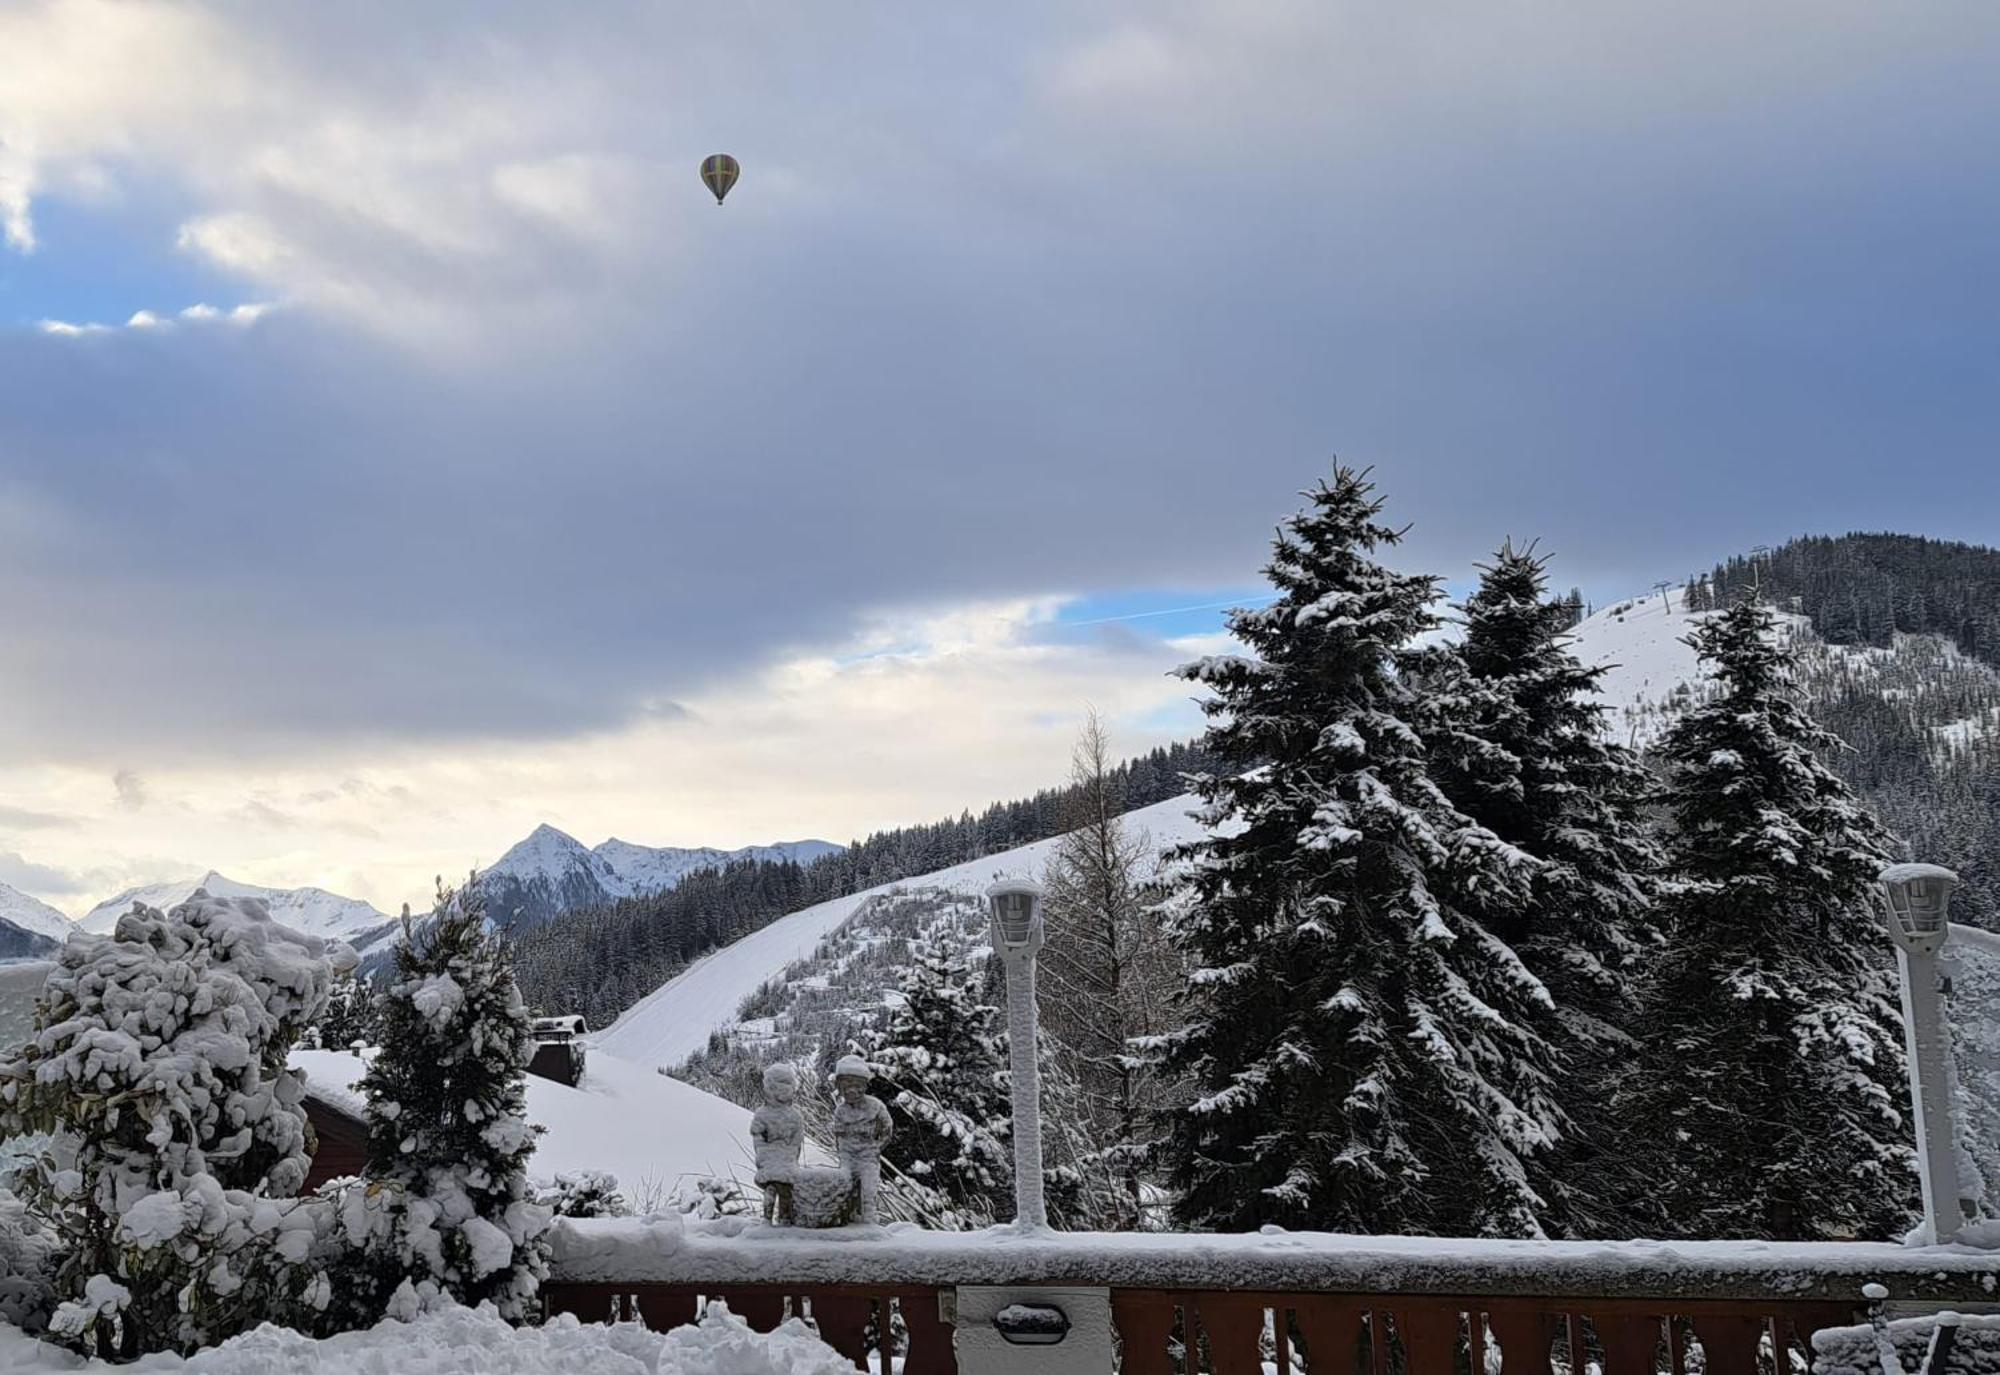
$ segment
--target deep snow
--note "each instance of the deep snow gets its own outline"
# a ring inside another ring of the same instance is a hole
[[[62,1372],[101,1375],[132,1369],[200,1375],[269,1375],[277,1371],[304,1375],[624,1375],[852,1375],[853,1366],[795,1318],[768,1334],[757,1334],[718,1303],[711,1306],[700,1323],[660,1333],[635,1324],[582,1324],[568,1314],[539,1326],[511,1327],[489,1311],[453,1307],[406,1322],[388,1320],[368,1330],[317,1340],[268,1325],[185,1359],[155,1354],[134,1367],[86,1361],[0,1323],[0,1372]]]
[[[677,1219],[559,1219],[551,1233],[551,1280],[693,1284],[1084,1284],[1150,1288],[1269,1289],[1332,1292],[1710,1297],[1859,1297],[1862,1284],[1880,1281],[1897,1297],[1948,1296],[1958,1301],[2000,1293],[2000,1253],[1963,1246],[1918,1248],[1879,1242],[1787,1243],[1754,1241],[1584,1242],[1349,1235],[1271,1230],[1243,1234],[1024,1232],[1009,1224],[970,1233],[926,1231],[907,1223],[806,1232],[736,1217],[687,1222]]]

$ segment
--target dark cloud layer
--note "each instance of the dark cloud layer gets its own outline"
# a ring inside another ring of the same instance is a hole
[[[551,736],[607,727],[799,645],[836,643],[871,606],[1096,588],[1242,584],[1273,523],[1334,456],[1374,464],[1418,563],[1456,574],[1503,535],[1541,536],[1563,577],[1619,591],[1794,532],[1881,526],[1992,540],[2000,486],[1994,462],[1995,92],[1970,55],[2000,56],[1992,24],[1968,12],[1958,33],[1913,18],[1889,40],[1763,54],[1796,34],[1695,9],[1671,46],[1613,33],[1599,71],[1538,28],[1493,61],[1350,90],[1368,29],[1310,30],[1279,70],[1206,34],[1217,10],[1167,9],[1163,38],[1118,38],[1150,11],[1037,14],[988,30],[949,17],[772,34],[702,19],[652,108],[647,63],[527,9],[488,15],[563,62],[603,59],[603,105],[551,103],[547,153],[609,147],[633,190],[603,201],[616,244],[520,231],[495,255],[421,251],[325,213],[277,223],[346,276],[371,266],[366,308],[344,314],[319,297],[246,328],[0,338],[0,588],[12,651],[0,667],[0,744],[12,755],[137,761],[350,737]],[[377,94],[400,110],[427,64],[465,53],[465,34],[439,22],[407,35]],[[702,203],[689,158],[714,144],[744,157],[745,181],[724,210]],[[384,327],[399,291],[415,317],[450,317],[449,344]]]

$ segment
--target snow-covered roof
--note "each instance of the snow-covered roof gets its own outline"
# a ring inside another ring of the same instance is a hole
[[[1080,1284],[1128,1287],[1475,1295],[1710,1298],[1860,1299],[1863,1284],[1882,1282],[1896,1298],[1986,1299],[2000,1286],[2000,1253],[1960,1246],[1918,1248],[1886,1243],[1666,1242],[1550,1242],[1279,1232],[1243,1234],[1020,1232],[1008,1225],[971,1233],[927,1232],[909,1224],[812,1232],[731,1218],[664,1226],[654,1219],[561,1219],[553,1236],[552,1279],[574,1282],[873,1284]]]
[[[576,1087],[531,1075],[525,1079],[529,1120],[545,1128],[528,1167],[532,1177],[546,1184],[559,1174],[595,1169],[615,1175],[629,1200],[647,1193],[649,1183],[668,1195],[698,1176],[732,1177],[750,1183],[753,1173],[748,1110],[648,1069],[598,1051],[589,1056],[584,1077]],[[293,1051],[291,1064],[307,1071],[307,1095],[358,1115],[366,1113],[356,1086],[368,1061],[345,1051]]]
[[[365,1099],[356,1086],[368,1062],[350,1051],[315,1051],[293,1050],[289,1064],[306,1072],[304,1095],[307,1099],[320,1102],[350,1117],[364,1120],[366,1113]]]

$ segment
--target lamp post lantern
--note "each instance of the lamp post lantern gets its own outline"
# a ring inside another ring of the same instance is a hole
[[[1957,1140],[1951,1096],[1950,1049],[1941,1000],[1938,954],[1951,933],[1947,918],[1950,896],[1960,881],[1951,870],[1934,865],[1905,863],[1884,868],[1879,878],[1885,897],[1887,931],[1897,947],[1924,1215],[1924,1240],[1936,1244],[1950,1241],[1964,1223],[1958,1197]]]
[[[987,889],[993,948],[1005,967],[1008,1007],[1017,1225],[1025,1229],[1047,1226],[1043,1186],[1039,1110],[1035,960],[1044,940],[1041,886],[1028,881],[1006,878]]]

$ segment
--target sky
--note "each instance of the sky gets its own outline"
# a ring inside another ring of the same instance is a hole
[[[1335,461],[1372,466],[1393,518],[1412,526],[1396,560],[1461,585],[1502,537],[1539,538],[1558,581],[1608,600],[1788,535],[1868,528],[2000,540],[1995,432],[2000,10],[1979,3],[1365,4],[1203,0],[962,6],[665,3],[280,5],[0,0],[0,880],[76,912],[127,884],[215,868],[244,881],[325,886],[393,909],[549,821],[584,839],[719,845],[860,834],[1027,792],[1057,779],[1087,707],[1132,751],[1194,733],[1200,719],[1172,666],[1218,641],[1223,606],[1255,597],[1272,527]],[[719,208],[695,176],[712,151],[738,156],[743,180]]]

